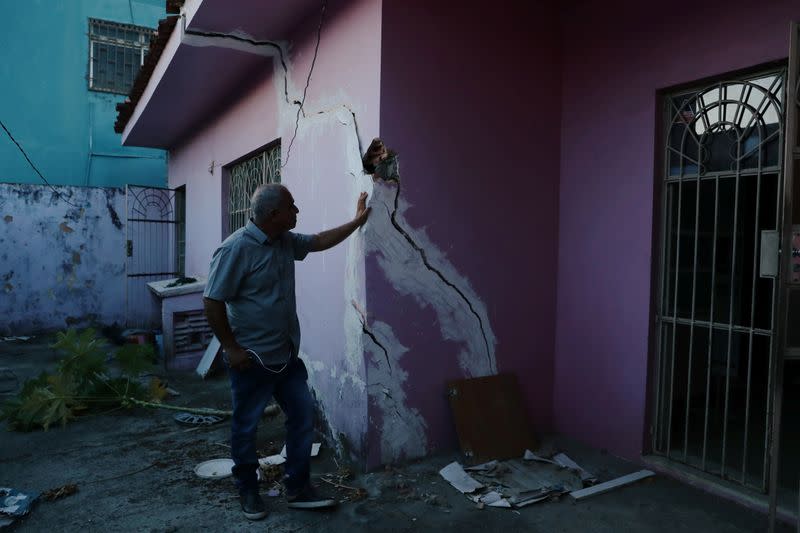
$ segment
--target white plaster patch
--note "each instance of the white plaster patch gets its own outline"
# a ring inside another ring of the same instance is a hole
[[[370,357],[367,374],[369,384],[367,389],[369,396],[382,412],[382,424],[380,429],[381,459],[383,463],[390,463],[402,457],[419,457],[425,455],[428,450],[426,434],[427,425],[419,410],[406,406],[406,397],[403,385],[409,375],[399,366],[400,359],[408,351],[395,336],[391,327],[384,322],[376,321],[370,325],[370,330],[381,346],[371,340],[365,345]],[[391,347],[391,350],[384,351],[380,346]]]
[[[412,228],[403,217],[408,205],[403,198],[399,198],[396,213],[394,206],[398,184],[378,180],[374,185],[371,203],[373,210],[365,237],[367,252],[375,252],[380,267],[393,287],[401,294],[412,296],[422,308],[431,307],[436,314],[440,331],[443,339],[460,343],[464,347],[458,355],[459,364],[467,377],[476,377],[497,373],[495,354],[496,339],[491,328],[486,307],[469,284],[468,280],[458,273],[442,251],[432,243],[423,229]],[[391,215],[394,211],[396,222],[416,245],[423,250],[428,264],[423,259],[422,255],[392,223]],[[394,347],[388,345],[386,350],[393,351]],[[432,270],[429,266],[439,272],[441,276]]]
[[[304,354],[312,386],[324,379],[334,380],[339,397],[347,390],[365,391],[381,411],[383,420],[381,429],[382,461],[391,462],[402,456],[421,456],[427,452],[426,423],[418,411],[407,406],[403,387],[408,375],[399,367],[399,360],[407,351],[388,324],[381,322],[369,323],[365,289],[365,256],[374,253],[388,281],[400,294],[412,296],[422,308],[430,307],[435,312],[442,338],[462,345],[457,361],[466,376],[481,376],[496,373],[495,347],[496,340],[491,328],[486,307],[465,279],[430,240],[423,229],[412,228],[402,216],[409,205],[400,197],[395,211],[396,185],[373,181],[362,173],[361,155],[363,149],[354,116],[359,110],[350,103],[349,96],[341,91],[317,99],[314,103],[315,111],[305,102],[291,151],[296,152],[300,141],[312,141],[322,128],[335,122],[345,136],[347,154],[345,174],[353,177],[347,184],[353,204],[362,190],[370,194],[369,204],[373,210],[365,227],[347,241],[344,299],[346,303],[343,324],[345,335],[345,351],[343,364],[331,365],[326,376],[325,364]],[[295,135],[298,107],[294,102],[302,97],[302,91],[293,82],[291,73],[304,83],[307,73],[293,73],[287,44],[278,42],[287,73],[276,48],[269,46],[258,47],[233,40],[213,39],[186,42],[193,46],[221,46],[273,57],[278,115],[278,130],[284,139],[282,161],[290,167],[298,154],[289,152],[290,139]],[[320,398],[325,409],[336,409],[335,398]],[[372,341],[364,332],[365,325],[386,351]],[[332,436],[338,438],[339,432],[330,418]],[[408,238],[392,224],[391,213]],[[370,362],[365,370],[365,353],[370,354]],[[424,251],[426,260],[408,239]]]

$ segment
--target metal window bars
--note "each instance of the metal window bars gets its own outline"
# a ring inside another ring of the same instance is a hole
[[[257,187],[264,183],[281,183],[281,146],[278,142],[250,157],[229,167],[228,209],[229,223],[228,229],[230,233],[244,226],[250,218],[250,200]]]
[[[89,18],[89,88],[93,90],[123,94],[128,94],[148,50],[150,40],[155,36],[156,31],[150,28]]]
[[[653,452],[760,491],[766,491],[770,427],[770,398],[778,280],[759,276],[758,261],[761,231],[779,230],[780,218],[783,116],[784,69],[666,96],[665,122],[664,173],[662,184],[661,253],[657,315],[657,353]]]

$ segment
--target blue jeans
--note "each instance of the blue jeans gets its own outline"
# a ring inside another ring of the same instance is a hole
[[[247,370],[241,371],[232,368],[228,368],[231,383],[233,410],[231,433],[231,453],[234,464],[232,471],[240,491],[258,489],[257,477],[258,459],[256,451],[256,439],[257,425],[273,395],[286,416],[286,442],[285,485],[289,492],[297,492],[310,482],[310,454],[313,440],[314,414],[313,401],[307,385],[308,372],[301,359],[293,357],[287,368],[278,374],[267,371],[257,363],[253,363]]]

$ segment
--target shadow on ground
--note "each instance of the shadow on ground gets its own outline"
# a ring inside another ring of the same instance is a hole
[[[467,532],[618,532],[625,531],[748,532],[766,531],[767,517],[661,476],[575,504],[570,498],[532,505],[516,511],[490,508],[479,509],[439,477],[438,470],[459,457],[455,452],[367,474],[359,474],[344,484],[366,489],[366,498],[344,503],[331,513],[287,510],[283,496],[265,498],[271,514],[261,522],[249,522],[242,517],[232,479],[202,480],[192,471],[200,461],[228,457],[228,421],[209,427],[184,427],[173,421],[174,412],[135,408],[84,416],[67,425],[44,432],[18,433],[0,427],[0,486],[40,492],[67,484],[78,484],[78,492],[61,500],[36,502],[31,514],[8,529],[23,532],[43,531],[86,532],[144,531],[149,532],[195,531],[350,532],[452,531]],[[165,374],[170,386],[181,394],[171,404],[230,409],[227,378],[222,374],[203,381],[193,373]],[[47,345],[47,339],[0,342],[0,367],[12,370],[20,382],[53,366],[58,357]],[[637,466],[576,444],[560,442],[572,458],[604,480],[638,470]],[[259,434],[259,449],[265,454],[279,451],[283,441],[283,421],[280,415],[263,421]],[[318,484],[332,492],[340,490],[321,481],[320,476],[338,471],[332,449],[325,446],[311,468]]]

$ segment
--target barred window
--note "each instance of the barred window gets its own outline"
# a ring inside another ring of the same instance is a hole
[[[229,219],[228,229],[230,233],[244,226],[250,218],[250,200],[257,187],[262,184],[271,183],[281,183],[280,173],[281,167],[281,145],[279,141],[239,162],[235,163],[229,167],[228,211]]]
[[[89,19],[89,88],[93,90],[123,94],[128,94],[148,50],[150,39],[155,36],[155,30],[150,28],[95,19]]]

